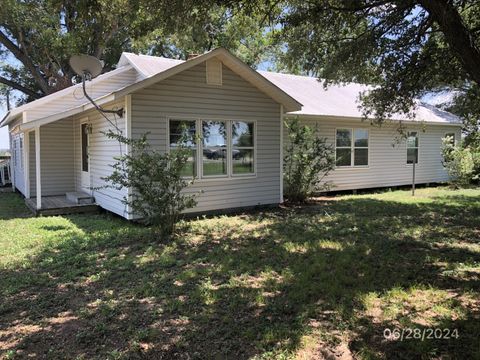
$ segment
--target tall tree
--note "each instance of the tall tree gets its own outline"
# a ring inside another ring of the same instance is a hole
[[[265,13],[257,11],[245,11],[245,9],[219,5],[197,3],[185,9],[177,8],[176,15],[186,20],[164,27],[157,27],[143,36],[138,37],[133,40],[133,48],[137,51],[149,53],[153,55],[183,59],[187,58],[189,54],[203,53],[217,47],[225,47],[235,54],[248,64],[254,67],[263,61],[273,56],[275,45],[272,36],[273,29],[270,22],[265,17]],[[271,9],[272,14],[279,15],[279,8]],[[155,12],[164,12],[163,6]]]
[[[0,82],[26,95],[28,101],[51,93],[71,85],[71,81],[74,74],[68,63],[69,57],[76,53],[87,53],[102,58],[105,62],[106,69],[110,69],[117,59],[122,48],[129,38],[129,24],[138,12],[139,6],[136,2],[124,0],[82,0],[78,1],[58,0],[3,0],[0,10],[0,55],[5,63],[0,68]]]
[[[280,64],[291,70],[302,70],[326,79],[326,83],[355,81],[377,85],[374,90],[361,96],[365,116],[373,116],[380,122],[397,112],[409,114],[416,99],[427,93],[448,90],[456,90],[455,101],[460,102],[469,97],[470,109],[480,109],[480,98],[472,96],[480,91],[480,2],[472,0],[359,0],[355,1],[341,0],[325,0],[309,1],[293,0],[288,2],[288,9],[279,18],[282,28],[282,39],[286,44],[286,50],[280,56]]]
[[[70,56],[76,53],[90,54],[104,60],[106,72],[114,67],[122,51],[129,50],[185,59],[189,53],[202,53],[214,47],[223,46],[238,54],[248,63],[253,66],[263,60],[271,45],[265,13],[255,12],[251,6],[247,12],[245,7],[235,7],[221,4],[217,5],[205,0],[199,1],[188,0],[180,1],[161,0],[157,1],[139,0],[3,0],[0,12],[0,83],[25,95],[20,100],[28,101],[47,95],[71,85],[74,74],[68,63]],[[272,7],[270,13],[279,15]]]

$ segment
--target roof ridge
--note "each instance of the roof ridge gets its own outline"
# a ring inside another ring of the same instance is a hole
[[[122,52],[122,54],[132,55],[140,57],[146,57],[156,59],[168,60],[175,61],[180,61],[185,62],[185,60],[181,59],[170,58],[162,56],[151,55],[147,54],[143,54],[139,53],[139,54],[131,52]]]

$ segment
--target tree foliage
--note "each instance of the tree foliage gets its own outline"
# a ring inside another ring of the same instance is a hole
[[[480,147],[476,147],[471,145],[466,145],[464,141],[457,146],[455,146],[452,140],[453,139],[445,138],[443,142],[443,146],[442,150],[443,156],[443,163],[447,170],[453,184],[458,187],[463,187],[480,181]]]
[[[285,51],[281,54],[280,63],[291,71],[301,70],[316,75],[325,80],[326,84],[351,81],[376,85],[375,90],[361,96],[364,115],[382,121],[398,112],[410,115],[416,99],[430,92],[457,90],[457,101],[470,100],[468,105],[478,110],[477,104],[480,81],[480,53],[479,49],[480,21],[480,5],[479,1],[417,0],[388,1],[382,0],[326,0],[308,1],[294,0],[289,2],[289,10],[283,13],[279,19],[283,29],[281,41],[286,43]]]
[[[316,130],[309,126],[301,125],[297,119],[285,121],[285,123],[288,133],[288,140],[286,148],[284,150],[284,166],[283,170],[284,178],[284,195],[289,201],[298,202],[303,202],[314,193],[328,188],[329,184],[323,181],[330,171],[334,169],[335,162],[333,154],[333,147],[327,143],[326,138],[319,138],[316,134]]]
[[[181,176],[191,151],[185,146],[180,146],[173,152],[165,152],[153,149],[149,144],[146,133],[138,139],[127,138],[110,130],[106,136],[130,147],[130,151],[118,157],[112,166],[113,170],[111,174],[104,179],[109,186],[118,189],[131,189],[131,194],[123,198],[123,203],[130,206],[132,215],[147,224],[152,225],[159,229],[162,236],[168,237],[173,234],[181,212],[196,205],[195,195],[186,193],[182,191],[194,180],[188,180]]]
[[[265,15],[252,7],[235,10],[230,6],[203,1],[179,1],[113,0],[24,0],[3,0],[0,10],[0,83],[22,93],[21,101],[30,101],[70,86],[75,75],[67,62],[73,54],[83,53],[95,56],[104,62],[104,72],[113,69],[122,51],[132,51],[183,59],[192,53],[202,53],[214,47],[223,46],[237,54],[250,65],[255,66],[267,56],[272,43]]]
[[[130,25],[138,13],[140,5],[132,1],[120,0],[67,1],[63,0],[28,0],[24,1],[4,0],[0,9],[0,55],[4,62],[0,69],[0,82],[24,93],[27,101],[52,93],[71,85],[74,74],[68,63],[70,56],[79,53],[86,53],[100,58],[104,61],[106,70],[111,69],[118,59],[123,47],[130,37]]]

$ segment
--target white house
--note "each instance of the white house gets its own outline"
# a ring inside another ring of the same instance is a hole
[[[319,136],[327,137],[336,148],[337,166],[329,177],[336,189],[354,189],[408,184],[411,180],[411,164],[406,155],[418,154],[417,183],[441,182],[449,179],[441,161],[441,140],[449,133],[460,139],[461,122],[455,116],[421,104],[417,107],[415,121],[399,117],[378,128],[362,121],[356,101],[361,85],[334,86],[326,90],[315,78],[255,71],[224,49],[219,48],[186,61],[123,53],[116,69],[94,79],[87,84],[87,91],[99,104],[108,109],[124,109],[122,117],[107,114],[109,122],[84,98],[80,84],[73,86],[12,110],[1,121],[0,126],[9,126],[13,158],[12,185],[39,209],[45,208],[50,196],[63,196],[67,193],[88,193],[99,206],[129,219],[130,210],[120,201],[131,189],[116,190],[103,188],[103,177],[110,173],[113,157],[130,150],[105,137],[103,132],[116,126],[128,137],[136,137],[148,131],[151,145],[166,151],[174,150],[180,124],[185,124],[203,139],[193,146],[188,174],[197,178],[188,191],[201,192],[194,212],[279,203],[283,201],[282,190],[282,170],[283,144],[287,136],[282,125],[285,118],[294,117],[317,127]],[[395,143],[399,121],[411,131],[408,142]]]

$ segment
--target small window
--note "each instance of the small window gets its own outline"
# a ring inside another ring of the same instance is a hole
[[[13,157],[13,163],[16,168],[18,165],[17,157],[18,159],[17,150],[17,142],[16,138],[14,138],[12,139]]]
[[[202,144],[202,162],[203,176],[227,175],[227,139],[226,122],[220,121],[202,121],[202,135],[203,139]]]
[[[444,138],[449,141],[449,143],[453,146],[455,146],[455,133],[447,133]]]
[[[337,129],[336,134],[336,167],[351,166],[352,164],[351,160],[352,156],[352,134],[351,129]]]
[[[169,125],[169,148],[170,152],[176,151],[182,144],[189,149],[189,157],[185,166],[181,173],[182,176],[189,177],[193,177],[197,176],[197,164],[196,157],[197,159],[196,142],[196,122],[189,120],[170,120]]]
[[[241,174],[251,174],[255,172],[254,167],[254,123],[248,122],[236,121],[232,123],[232,170],[234,175]]]
[[[369,132],[367,129],[355,129],[354,132],[355,136],[354,147],[354,166],[368,166],[368,160]]]
[[[86,123],[82,123],[84,124],[81,124],[81,142],[82,162],[82,170],[83,172],[87,172],[89,171],[88,150],[88,126]]]
[[[406,146],[407,144],[407,164],[419,163],[418,162],[418,156],[419,144],[418,133],[416,132],[408,132],[407,137]]]
[[[20,168],[23,169],[24,167],[24,147],[23,138],[24,137],[20,136],[19,141],[19,152]]]
[[[353,166],[357,167],[368,166],[369,152],[369,129],[337,129],[336,134],[336,167],[348,167]]]

